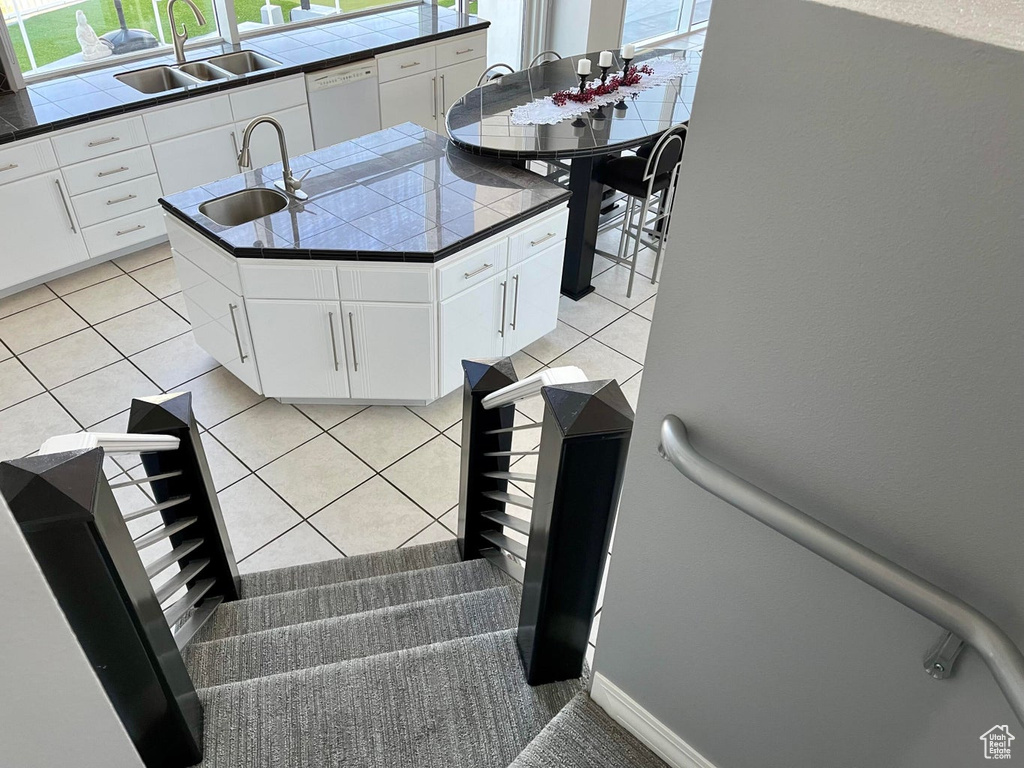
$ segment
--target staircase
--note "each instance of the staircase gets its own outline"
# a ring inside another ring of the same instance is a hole
[[[586,694],[585,650],[603,572],[632,423],[632,412],[615,381],[589,382],[578,368],[551,369],[519,381],[509,359],[466,362],[458,542],[443,542],[239,576],[187,392],[132,401],[127,434],[81,433],[50,438],[35,457],[0,463],[0,491],[121,722],[147,768],[394,768],[499,768],[636,766],[654,768],[663,764],[598,708]],[[110,486],[103,463],[117,454],[139,454],[144,474]],[[138,510],[120,510],[111,488],[147,484],[153,504]],[[529,397],[544,397],[544,423],[516,424],[517,403]],[[158,512],[163,524],[134,538],[127,523]],[[511,464],[518,456],[536,456],[535,475]],[[520,450],[523,435],[536,450]]]
[[[278,768],[282,766],[406,766],[418,768],[581,766],[659,766],[663,765],[589,700],[579,679],[532,687],[525,680],[515,640],[521,596],[520,585],[484,559],[463,562],[454,541],[242,576],[240,600],[221,605],[183,653],[205,711],[203,768]]]

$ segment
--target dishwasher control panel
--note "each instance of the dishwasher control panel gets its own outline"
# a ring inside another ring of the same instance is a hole
[[[377,67],[375,61],[353,65],[345,66],[319,72],[310,73],[306,76],[307,90],[313,91],[326,89],[377,77]]]

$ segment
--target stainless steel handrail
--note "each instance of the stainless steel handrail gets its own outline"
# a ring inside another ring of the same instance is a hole
[[[982,657],[1020,722],[1024,725],[1024,655],[1002,629],[977,609],[905,568],[891,561],[710,461],[697,452],[689,440],[685,424],[677,416],[669,415],[662,420],[659,452],[685,476],[702,488],[934,622],[974,647]]]

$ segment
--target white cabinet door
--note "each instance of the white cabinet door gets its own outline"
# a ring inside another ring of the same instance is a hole
[[[342,310],[352,396],[357,399],[424,401],[435,398],[436,382],[436,345],[434,341],[434,310],[432,305],[342,302]]]
[[[452,105],[467,93],[475,88],[486,63],[482,58],[463,62],[439,69],[437,73],[438,81],[438,95],[439,103],[438,132],[446,136],[444,116]]]
[[[185,190],[239,173],[234,126],[228,125],[157,143],[152,146],[153,154],[164,193],[168,195]]]
[[[261,393],[260,380],[251,340],[244,302],[240,297],[176,250],[172,250],[177,275],[181,285],[188,316],[196,343],[255,392]]]
[[[438,121],[438,101],[439,97],[437,76],[434,70],[416,75],[379,84],[381,120],[382,129],[406,122],[412,122],[433,131],[437,131]]]
[[[313,151],[313,140],[308,108],[304,105],[268,114],[278,120],[284,128],[289,155],[293,158]],[[281,162],[281,154],[277,132],[269,125],[259,125],[253,130],[250,143],[251,167],[255,169]],[[243,121],[235,124],[236,140],[240,145],[245,129],[250,121]],[[295,171],[296,176],[301,175],[299,171]]]
[[[440,303],[440,343],[441,389],[438,394],[442,396],[461,386],[464,378],[462,360],[469,359],[501,357],[503,346],[501,331],[501,308],[506,276],[502,273],[472,287]]]
[[[87,258],[86,245],[71,211],[71,206],[59,172],[55,171],[0,186],[0,229],[2,240],[0,248],[0,290],[69,266]]]
[[[246,304],[256,357],[260,370],[261,381],[265,396],[283,398],[349,398],[349,385],[340,322],[340,304],[331,301],[277,300],[248,299]]]
[[[510,355],[555,329],[557,320],[564,249],[564,242],[560,242],[508,269],[508,309],[506,315],[506,327],[504,353]]]

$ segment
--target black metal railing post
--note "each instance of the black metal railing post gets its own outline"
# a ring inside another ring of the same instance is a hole
[[[529,684],[538,685],[581,676],[588,640],[606,561],[634,417],[634,412],[614,380],[547,386],[542,389],[545,407],[517,640]]]
[[[149,477],[174,473],[174,477],[152,481],[151,486],[156,503],[162,503],[177,497],[190,496],[186,502],[161,510],[164,522],[169,525],[185,518],[197,517],[196,523],[171,537],[171,544],[176,547],[187,539],[202,538],[204,542],[181,560],[181,568],[185,569],[190,562],[209,559],[210,563],[201,575],[202,578],[214,577],[216,583],[210,591],[210,596],[222,596],[225,601],[238,599],[240,592],[238,571],[214,485],[200,437],[200,432],[193,413],[191,392],[185,392],[151,397],[133,399],[128,424],[128,433],[152,435],[157,434],[177,437],[180,442],[177,450],[142,454],[143,465]]]
[[[96,448],[0,462],[0,492],[4,496],[56,599],[144,763],[151,768],[182,768],[202,760],[202,710],[200,701],[103,471],[104,450]]]
[[[494,547],[480,536],[483,531],[500,531],[502,526],[482,518],[480,512],[496,506],[483,495],[485,491],[506,491],[508,483],[505,479],[485,477],[485,473],[509,472],[510,456],[485,456],[486,453],[511,450],[512,433],[485,434],[490,431],[512,427],[515,414],[515,405],[509,405],[486,411],[482,405],[483,398],[518,380],[510,358],[493,360],[464,360],[462,364],[465,374],[464,383],[458,535],[458,545],[464,561],[479,558],[481,550]]]

